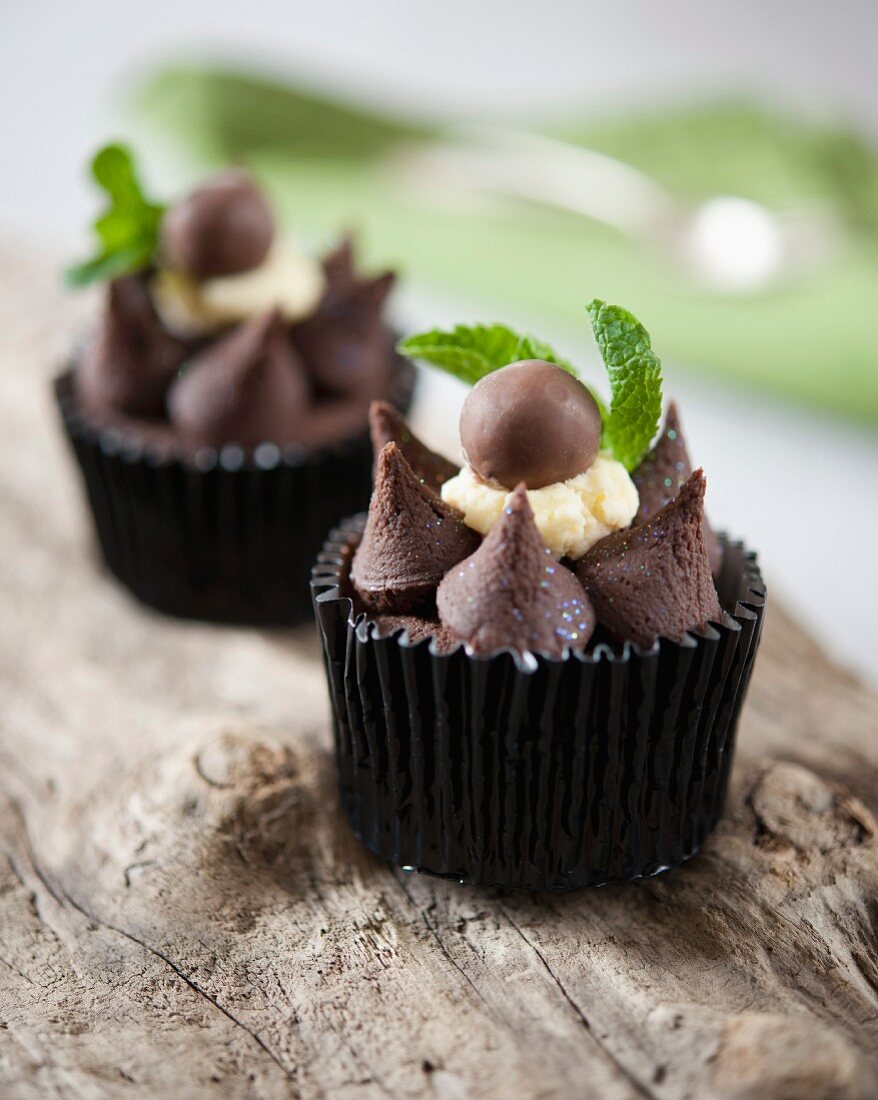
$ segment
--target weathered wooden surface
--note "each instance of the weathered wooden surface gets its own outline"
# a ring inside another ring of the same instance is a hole
[[[390,871],[358,847],[340,818],[334,792],[322,672],[312,632],[272,635],[168,622],[143,611],[93,568],[72,472],[58,437],[45,382],[52,357],[62,351],[75,323],[43,269],[13,267],[8,249],[0,264],[0,1088],[3,1097],[229,1096],[236,1097],[607,1097],[864,1098],[878,1095],[878,849],[878,699],[834,667],[775,605],[772,609],[745,719],[728,815],[702,855],[677,872],[644,883],[548,898],[480,891]]]

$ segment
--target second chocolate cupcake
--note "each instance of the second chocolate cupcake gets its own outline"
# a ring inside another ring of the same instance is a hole
[[[63,423],[81,472],[103,559],[109,568],[141,601],[177,616],[256,625],[291,625],[309,615],[307,572],[327,527],[340,512],[364,507],[370,492],[369,401],[380,397],[404,409],[411,399],[413,366],[395,351],[383,310],[394,276],[363,277],[356,269],[349,239],[317,264],[277,235],[270,205],[251,179],[237,170],[222,173],[167,209],[146,201],[127,150],[111,145],[96,156],[92,172],[111,203],[96,227],[104,245],[98,257],[71,272],[74,283],[109,278],[100,326],[54,384]]]

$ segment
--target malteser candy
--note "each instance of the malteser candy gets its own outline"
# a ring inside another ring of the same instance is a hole
[[[601,418],[598,406],[586,387],[559,366],[540,360],[523,360],[492,372],[477,383],[465,401],[460,420],[461,443],[468,462],[481,478],[512,488],[522,481],[530,490],[565,481],[587,470],[598,454],[601,434]]]
[[[238,170],[229,170],[219,174],[170,208],[165,215],[162,224],[162,243],[167,263],[173,267],[179,267],[197,278],[209,278],[245,272],[259,266],[267,256],[274,234],[274,219],[266,198],[247,175]]]

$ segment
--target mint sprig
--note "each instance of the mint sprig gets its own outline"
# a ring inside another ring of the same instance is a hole
[[[527,334],[522,335],[502,324],[480,324],[472,326],[459,325],[450,331],[436,329],[403,339],[396,347],[401,354],[431,363],[470,384],[474,384],[486,375],[504,366],[522,359],[537,358],[557,364],[575,376],[577,372],[571,364],[557,355],[549,345]]]
[[[109,279],[138,270],[149,265],[157,248],[160,225],[164,207],[147,199],[137,177],[133,155],[125,145],[111,144],[100,149],[91,163],[91,174],[95,182],[108,195],[109,205],[93,224],[100,248],[93,258],[66,269],[65,280],[70,286],[83,286],[95,281]]]
[[[629,471],[634,470],[648,450],[658,428],[662,405],[662,381],[660,360],[652,350],[649,334],[641,323],[627,310],[596,299],[587,306],[595,337],[609,376],[612,398],[609,413],[604,417],[602,443]]]
[[[661,362],[651,348],[649,333],[628,310],[595,299],[587,308],[592,320],[594,334],[608,373],[612,397],[609,409],[592,390],[602,418],[602,446],[630,471],[634,470],[648,450],[658,428],[662,403]],[[469,384],[474,384],[488,374],[518,360],[534,358],[555,363],[575,376],[577,372],[572,364],[558,356],[549,345],[530,335],[522,335],[502,324],[459,326],[451,330],[436,329],[402,339],[396,347],[401,354],[431,363]]]

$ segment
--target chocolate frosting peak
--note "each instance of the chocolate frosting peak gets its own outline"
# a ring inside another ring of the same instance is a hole
[[[578,574],[594,605],[599,620],[619,641],[629,640],[647,648],[659,636],[680,641],[687,630],[702,627],[708,620],[719,621],[721,612],[702,533],[703,505],[706,483],[700,468],[687,481],[675,498],[645,523],[610,535],[594,546],[579,563]]]
[[[439,583],[446,572],[474,550],[479,541],[477,534],[464,524],[460,516],[419,480],[396,443],[390,442],[380,451],[376,465],[375,484],[364,534],[352,562],[351,576],[354,586],[365,604],[376,611],[398,614],[429,606]]]
[[[438,492],[442,485],[460,471],[452,463],[424,445],[412,431],[404,417],[395,407],[384,401],[373,401],[370,406],[369,417],[373,453],[376,461],[382,449],[390,442],[396,442],[419,481]]]
[[[168,401],[169,417],[186,445],[193,447],[220,447],[230,442],[249,448],[268,441],[281,445],[298,441],[300,427],[308,415],[310,400],[305,372],[290,344],[285,323],[276,309],[241,325],[193,358],[171,389]]]
[[[107,288],[100,330],[96,338],[83,354],[75,372],[77,394],[84,407],[94,415],[101,417],[118,413],[147,418],[159,417],[162,413],[165,394],[172,378],[186,355],[186,346],[164,331],[152,304],[145,275],[135,274],[114,279]]]
[[[324,257],[322,265],[326,281],[326,288],[321,306],[326,310],[342,305],[354,292],[360,281],[356,271],[353,235],[347,234],[341,240],[337,246]]]
[[[292,326],[292,338],[319,389],[324,393],[372,396],[386,391],[392,365],[392,336],[383,319],[384,305],[396,279],[391,271],[372,279],[360,278],[354,270],[352,244],[347,238],[339,248],[324,260],[324,270],[327,276],[327,288],[321,302],[313,316]]]
[[[560,656],[567,647],[582,648],[588,641],[596,625],[593,609],[581,585],[572,572],[552,558],[538,532],[523,483],[512,494],[502,516],[473,555],[451,570],[440,585],[437,600],[440,617],[447,629],[470,644],[475,652],[486,653],[505,647]]]
[[[640,504],[633,523],[637,525],[645,522],[674,499],[681,488],[691,477],[692,469],[684,437],[682,432],[676,403],[672,401],[668,406],[663,431],[652,450],[646,455],[631,476],[639,494]],[[718,574],[722,559],[722,547],[705,517],[703,525],[704,539],[714,576]]]

